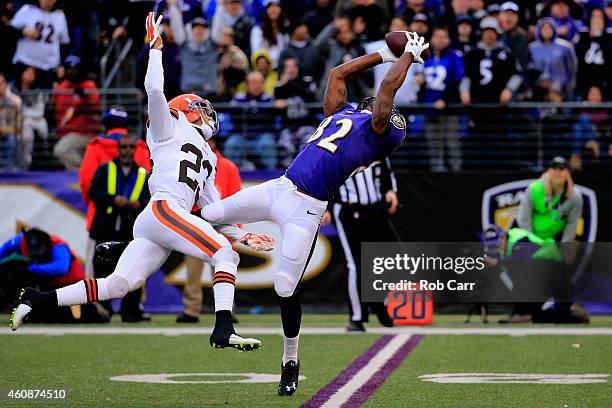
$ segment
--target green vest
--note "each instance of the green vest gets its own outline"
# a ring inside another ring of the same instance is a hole
[[[553,237],[564,230],[567,222],[565,219],[560,219],[558,212],[556,208],[561,199],[561,194],[552,198],[551,202],[547,205],[547,200],[544,183],[541,179],[529,184],[528,192],[531,196],[533,205],[532,224],[533,231],[538,237],[547,238]]]
[[[133,188],[128,199],[130,201],[136,201],[140,196],[143,190],[146,179],[147,172],[143,167],[139,167],[137,177]],[[117,165],[113,160],[108,163],[107,188],[107,193],[112,196],[116,195],[117,185]],[[113,210],[113,206],[109,206],[106,210],[107,214],[111,214]]]
[[[550,237],[546,238],[542,238],[527,230],[519,228],[511,228],[508,232],[506,247],[506,256],[509,257],[512,255],[512,250],[517,242],[525,238],[532,243],[540,246],[540,248],[535,251],[532,256],[533,259],[544,259],[562,262],[564,259],[560,251],[553,238]]]

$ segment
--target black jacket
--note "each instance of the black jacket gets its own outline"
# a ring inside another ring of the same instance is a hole
[[[114,201],[116,195],[126,195],[129,200],[129,193],[124,193],[122,187],[126,184],[126,180],[136,178],[139,169],[138,165],[134,163],[127,176],[124,175],[117,158],[113,160],[117,167],[117,194],[111,196],[108,192],[108,162],[99,166],[94,175],[89,191],[89,196],[93,201],[96,208],[96,212],[90,230],[90,237],[97,242],[103,242],[115,240],[120,241],[127,241],[133,239],[133,226],[137,217],[150,200],[150,193],[148,187],[148,176],[146,177],[144,185],[139,197],[140,209],[132,209],[127,207],[121,208],[115,206]]]

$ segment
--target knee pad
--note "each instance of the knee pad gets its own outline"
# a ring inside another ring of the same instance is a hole
[[[278,296],[285,298],[292,296],[299,282],[300,276],[294,276],[284,271],[279,271],[274,277],[274,288]]]
[[[123,297],[132,290],[136,288],[131,286],[129,281],[124,277],[117,273],[113,273],[106,278],[100,280],[105,282],[106,287],[108,292],[109,298],[121,298]],[[144,281],[142,279],[141,286]]]
[[[230,273],[236,276],[237,268],[240,259],[238,253],[233,250],[231,246],[223,246],[213,255],[212,259],[212,263],[216,271],[221,271]]]
[[[303,262],[306,258],[310,249],[311,242],[305,242],[307,239],[301,240],[298,238],[308,236],[308,231],[304,228],[295,224],[288,224],[285,228],[283,235],[292,237],[295,239],[283,239],[281,247],[281,255],[292,263],[298,263]]]

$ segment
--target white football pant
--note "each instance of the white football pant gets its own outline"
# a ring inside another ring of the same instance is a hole
[[[281,234],[281,258],[279,269],[275,274],[274,285],[276,293],[282,297],[288,297],[293,294],[302,276],[315,241],[321,218],[326,209],[327,203],[297,191],[296,185],[285,176],[242,190],[227,198],[206,206],[202,210],[202,216],[207,220],[215,224],[220,223],[248,223],[260,221],[272,221],[279,225]]]

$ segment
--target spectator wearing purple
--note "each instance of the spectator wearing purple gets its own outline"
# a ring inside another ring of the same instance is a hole
[[[546,17],[547,13],[549,17],[553,19],[557,28],[557,34],[559,38],[563,39],[575,44],[579,39],[579,30],[582,25],[581,21],[573,18],[571,14],[572,8],[576,9],[576,13],[582,13],[581,7],[571,0],[552,0],[546,4],[545,9],[542,14]]]
[[[428,8],[425,0],[406,0],[406,7],[401,14],[402,18],[406,21],[412,21],[414,16],[417,14],[422,14],[428,17],[428,19],[433,21],[437,16],[431,11]]]
[[[578,60],[577,90],[577,94],[585,99],[587,92],[591,86],[596,86],[600,87],[605,97],[609,99],[611,94],[610,76],[612,71],[612,37],[611,33],[606,31],[606,17],[602,9],[595,8],[591,10],[589,18],[589,25],[582,30],[580,34],[580,39],[576,47],[576,52]]]
[[[426,137],[428,142],[431,171],[446,171],[444,156],[445,156],[445,145],[448,150],[448,163],[453,171],[461,171],[461,152],[459,122],[459,116],[447,110],[447,104],[459,103],[459,84],[464,75],[464,68],[463,55],[457,50],[450,48],[450,35],[447,27],[436,27],[433,32],[430,41],[432,56],[425,61],[423,73],[420,80],[424,87],[421,102],[433,105],[434,110],[428,110],[427,118],[425,122]]]
[[[177,0],[173,1],[161,0],[156,0],[153,10],[154,10],[156,15],[162,14],[166,14],[169,4],[174,3],[179,9],[182,15],[183,21],[186,24],[190,22],[197,17],[203,17],[202,8],[202,4],[201,0]]]
[[[612,164],[612,126],[610,126],[610,113],[605,109],[597,108],[597,105],[604,101],[601,88],[592,85],[587,92],[586,101],[589,105],[583,109],[573,128],[572,153],[570,161],[572,168],[582,170],[583,168]]]
[[[264,77],[259,71],[252,71],[247,75],[246,82],[247,89],[246,93],[237,95],[232,99],[231,104],[236,106],[240,110],[232,116],[233,129],[229,130],[233,133],[224,144],[224,155],[243,169],[253,169],[257,158],[259,159],[259,167],[266,169],[277,169],[277,155],[276,142],[270,128],[270,123],[275,121],[270,119],[270,113],[274,106],[274,99],[264,93]],[[247,160],[243,160],[246,155]]]
[[[545,99],[558,102],[562,100],[567,101],[573,99],[574,91],[576,82],[577,64],[577,60],[573,45],[567,41],[558,37],[556,24],[552,18],[541,18],[536,27],[536,40],[529,45],[532,63],[531,68],[540,74],[535,85],[539,93],[543,95]]]
[[[520,12],[518,4],[508,0],[501,5],[499,18],[501,26],[504,31],[501,40],[504,45],[511,49],[517,58],[524,72],[527,70],[530,61],[529,42],[528,36],[526,31],[518,25]]]
[[[252,28],[250,36],[250,46],[253,51],[265,48],[269,53],[273,64],[273,68],[276,69],[281,51],[289,44],[289,38],[286,32],[284,12],[280,5],[280,0],[266,0],[264,13],[261,19],[261,23]]]
[[[211,30],[211,37],[217,44],[221,39],[225,27],[231,28],[233,33],[233,43],[238,47],[249,57],[253,51],[250,46],[250,35],[253,25],[253,21],[250,16],[246,13],[240,0],[217,0],[217,7],[212,19]]]

